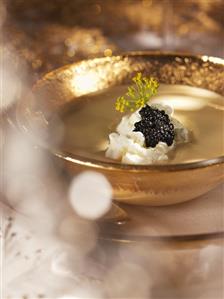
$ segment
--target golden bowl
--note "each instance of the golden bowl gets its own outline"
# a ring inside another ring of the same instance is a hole
[[[215,57],[187,55],[174,53],[140,52],[135,52],[111,57],[91,59],[63,67],[47,74],[35,84],[31,93],[22,99],[18,105],[17,116],[20,127],[31,133],[38,127],[38,131],[49,127],[49,120],[61,110],[65,105],[93,92],[97,92],[106,88],[129,82],[136,72],[141,72],[145,75],[149,75],[158,79],[159,83],[185,85],[202,88],[224,95],[224,60]],[[78,153],[68,153],[49,142],[49,136],[44,139],[42,135],[41,139],[36,139],[37,144],[44,146],[47,150],[64,163],[65,168],[73,175],[85,170],[92,170],[99,171],[107,177],[113,188],[115,200],[126,203],[144,205],[168,205],[183,202],[197,197],[207,192],[223,181],[224,175],[223,164],[224,160],[223,156],[197,162],[173,164],[149,165],[126,165],[116,162],[101,161]]]

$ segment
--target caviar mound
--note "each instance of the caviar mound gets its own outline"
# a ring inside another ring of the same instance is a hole
[[[144,135],[145,139],[145,145],[147,148],[150,147],[156,147],[156,146],[159,142],[163,142],[167,144],[169,146],[171,146],[174,140],[175,135],[174,130],[174,126],[170,120],[169,116],[166,114],[164,110],[160,110],[156,108],[150,107],[149,105],[145,105],[139,112],[140,116],[141,116],[141,120],[135,123],[134,126],[134,132],[140,132]]]

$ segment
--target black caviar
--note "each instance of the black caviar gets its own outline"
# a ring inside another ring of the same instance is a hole
[[[155,147],[160,141],[165,143],[169,146],[173,144],[174,138],[174,126],[171,122],[168,115],[162,110],[157,109],[149,106],[150,105],[145,105],[139,112],[139,113],[141,117],[141,121],[135,123],[134,126],[135,127],[133,131],[137,132],[138,131],[142,133],[144,135],[145,139],[145,146],[148,147]]]

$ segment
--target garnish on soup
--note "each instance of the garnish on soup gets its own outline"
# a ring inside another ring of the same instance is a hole
[[[169,106],[161,104],[150,103],[151,98],[157,94],[159,83],[153,78],[144,78],[140,72],[131,80],[135,83],[128,88],[127,93],[116,100],[115,107],[116,110],[123,113],[129,111],[133,113],[124,116],[114,132],[109,135],[109,144],[106,152],[106,156],[113,159],[119,160],[123,163],[132,164],[151,164],[159,161],[168,159],[167,153],[171,150],[175,148],[176,144],[181,143],[188,142],[188,131],[179,121],[172,117],[173,109]]]

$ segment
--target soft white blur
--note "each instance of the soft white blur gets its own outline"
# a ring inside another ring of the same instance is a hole
[[[56,222],[55,215],[60,212],[61,208],[60,196],[62,195],[62,184],[54,173],[54,167],[51,161],[47,158],[45,153],[34,145],[28,138],[18,131],[12,130],[14,131],[9,130],[7,136],[7,140],[5,144],[4,165],[4,192],[9,203],[20,213],[32,218],[34,226],[38,224],[38,228],[44,232],[52,229]]]
[[[98,232],[96,224],[87,220],[78,219],[74,214],[71,214],[71,215],[67,213],[65,217],[61,222],[59,226],[59,231],[58,231],[60,238],[73,246],[73,251],[77,257],[84,257],[96,247],[97,243]]]
[[[64,296],[59,298],[60,299],[79,299],[77,296],[67,295]]]
[[[109,298],[146,298],[150,299],[150,280],[149,273],[145,270],[143,266],[135,264],[131,261],[124,263],[119,261],[109,270],[105,279],[105,286],[106,292],[109,296]]]
[[[0,62],[0,66],[1,86],[1,96],[0,107],[0,111],[8,109],[19,97],[21,94],[21,84],[20,79],[16,73],[15,74],[15,70],[12,65],[12,61],[8,59],[1,59]]]
[[[84,218],[93,220],[101,217],[108,212],[111,206],[112,202],[112,189],[107,179],[101,174],[96,172],[88,171],[82,173],[73,180],[70,186],[69,195],[70,201],[72,206],[78,215]]]

